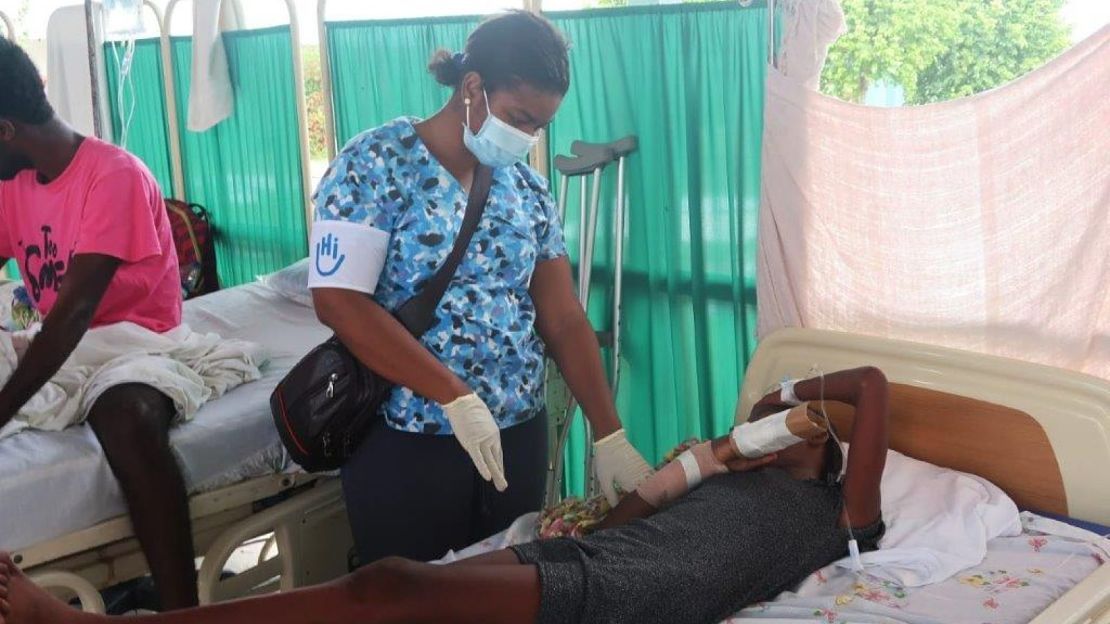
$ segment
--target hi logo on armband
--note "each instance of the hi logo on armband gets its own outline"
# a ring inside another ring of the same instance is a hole
[[[346,258],[346,254],[339,254],[339,238],[329,233],[321,240],[316,244],[315,265],[317,273],[321,276],[330,276],[336,273],[340,269]],[[322,265],[322,259],[327,265],[329,257],[332,264],[330,269],[325,270]]]
[[[313,224],[313,246],[310,250],[314,255],[308,277],[309,288],[338,288],[354,290],[369,294],[373,293],[384,266],[390,237],[388,233],[360,223],[322,220]]]

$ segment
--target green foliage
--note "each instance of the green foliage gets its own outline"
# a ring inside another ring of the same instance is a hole
[[[861,102],[869,85],[884,78],[904,87],[907,104],[921,104],[961,97],[996,87],[1037,67],[1066,48],[1068,44],[1067,30],[1058,14],[1064,0],[842,0],[848,31],[832,48],[822,79],[822,91],[849,101]]]
[[[310,156],[313,160],[326,159],[327,155],[325,143],[325,126],[324,99],[322,91],[322,71],[320,55],[320,47],[316,45],[307,45],[302,47],[302,51],[305,91]]]
[[[15,13],[11,18],[14,22],[15,32],[10,33],[11,38],[18,44],[26,49],[30,42],[27,33],[27,18],[30,8],[30,0],[21,0]]]
[[[1063,0],[996,0],[992,2],[972,2],[962,20],[960,36],[918,78],[917,90],[919,102],[934,102],[973,94],[993,88],[1016,78],[1038,67],[1067,48],[1069,44],[1068,30],[1058,16]]]

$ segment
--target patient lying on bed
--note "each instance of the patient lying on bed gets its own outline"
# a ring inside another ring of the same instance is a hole
[[[269,622],[274,624],[424,622],[516,623],[521,622],[652,622],[712,624],[750,604],[770,599],[802,581],[809,573],[849,554],[849,539],[862,551],[874,549],[883,531],[879,487],[887,450],[888,388],[882,372],[864,367],[796,383],[792,396],[800,401],[835,400],[856,406],[847,472],[842,480],[840,447],[825,434],[754,459],[743,454],[767,442],[726,436],[697,446],[627,495],[592,535],[535,542],[442,566],[392,559],[380,561],[335,582],[297,591],[171,613],[129,619],[135,624]],[[101,622],[105,617],[77,613],[36,589],[6,557],[0,559],[0,624]],[[770,395],[755,405],[752,421],[781,409],[779,395]]]

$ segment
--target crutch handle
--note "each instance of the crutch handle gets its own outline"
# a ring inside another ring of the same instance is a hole
[[[578,140],[571,143],[571,152],[576,156],[603,164],[615,160],[616,156],[608,144],[592,143]]]
[[[619,158],[627,156],[638,149],[638,137],[635,135],[630,135],[613,142],[608,145],[612,150],[617,158]]]
[[[571,150],[575,155],[591,157],[596,154],[603,154],[606,150],[611,151],[614,159],[625,157],[638,149],[638,137],[635,135],[629,135],[618,140],[608,143],[590,143],[583,141],[576,141],[572,143]]]
[[[558,155],[554,158],[554,166],[563,176],[572,176],[588,174],[602,168],[615,159],[612,150],[606,149],[595,153],[591,152],[588,156],[578,155],[573,157]]]

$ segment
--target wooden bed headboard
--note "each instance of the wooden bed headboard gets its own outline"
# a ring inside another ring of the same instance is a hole
[[[985,477],[1007,492],[1020,507],[1068,515],[1085,520],[1110,525],[1110,382],[1078,373],[1003,358],[914,343],[817,330],[784,329],[763,340],[748,369],[737,410],[737,422],[746,420],[753,403],[784,376],[805,378],[813,367],[825,373],[865,365],[879,366],[891,382],[890,447],[914,458]],[[846,442],[851,430],[852,407],[828,401],[827,410]]]

